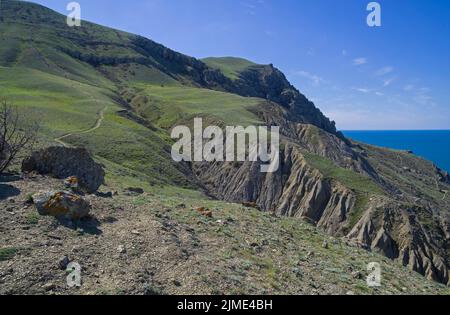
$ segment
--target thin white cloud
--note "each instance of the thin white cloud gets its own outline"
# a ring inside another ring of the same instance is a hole
[[[392,84],[395,80],[395,78],[388,78],[390,79],[383,80],[383,86],[386,87],[387,87]]]
[[[313,85],[317,86],[324,82],[325,80],[321,77],[317,75],[309,73],[310,72],[305,71],[301,70],[303,71],[298,71],[294,74],[303,77],[307,79],[312,82]]]
[[[256,0],[258,1],[252,0],[254,1],[248,0],[250,1],[242,2],[239,4],[244,7],[247,11],[247,14],[254,15],[256,15],[256,11],[266,3],[262,0]]]
[[[354,66],[358,66],[362,65],[367,64],[367,59],[363,57],[359,57],[361,58],[357,58],[353,60],[353,64]]]
[[[354,88],[354,90],[355,90],[362,93],[367,93],[371,92],[371,90],[367,88]]]
[[[382,68],[377,71],[376,71],[375,75],[379,76],[383,76],[392,72],[393,72],[394,68],[389,66],[387,66]]]
[[[419,104],[423,106],[434,106],[436,105],[433,97],[430,95],[431,89],[424,87],[417,89],[416,93],[413,98],[416,103]]]
[[[404,86],[404,91],[410,91],[414,89],[414,85],[410,85],[412,84]]]

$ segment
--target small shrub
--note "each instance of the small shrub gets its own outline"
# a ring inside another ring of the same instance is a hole
[[[28,204],[33,204],[34,202],[33,197],[33,193],[30,193],[26,195],[25,199],[25,203]]]
[[[27,214],[26,219],[27,223],[31,225],[37,225],[39,223],[40,219],[40,215],[36,212],[31,212]]]
[[[15,256],[19,249],[10,247],[8,248],[4,248],[0,249],[0,261],[6,261],[11,259]]]

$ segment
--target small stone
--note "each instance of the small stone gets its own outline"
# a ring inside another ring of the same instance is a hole
[[[355,295],[353,291],[348,291],[347,290],[346,295],[351,296]]]
[[[69,264],[70,262],[70,260],[67,255],[65,256],[60,259],[58,264],[61,270],[65,270]]]
[[[296,267],[292,268],[292,271],[296,276],[297,277],[299,278],[303,276],[303,274],[300,268]]]
[[[324,240],[322,246],[324,249],[328,249],[329,248],[328,241],[326,240]]]
[[[107,192],[99,192],[98,191],[97,196],[104,198],[113,198],[113,192],[109,191]]]
[[[144,190],[142,188],[134,187],[131,187],[127,188],[127,190],[129,193],[141,195],[142,194],[144,194]]]
[[[141,233],[137,230],[133,230],[132,229],[131,234],[136,235],[140,235]]]
[[[47,290],[47,292],[55,289],[56,287],[56,285],[52,283],[48,283],[42,286],[42,287],[46,292]]]
[[[351,274],[354,279],[362,279],[363,277],[364,276],[360,273],[362,272],[356,271]]]
[[[67,177],[63,182],[66,188],[77,189],[78,187],[79,180],[78,179],[76,176],[69,176],[71,177]]]
[[[121,245],[119,245],[117,249],[118,253],[122,254],[126,253],[126,249],[125,246]]]

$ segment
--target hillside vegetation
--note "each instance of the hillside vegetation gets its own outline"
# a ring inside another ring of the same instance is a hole
[[[18,106],[23,114],[38,118],[42,123],[39,146],[60,145],[85,147],[104,165],[106,172],[105,190],[121,192],[114,200],[136,214],[120,214],[120,228],[128,228],[130,221],[137,219],[162,229],[171,224],[194,235],[207,244],[196,253],[204,266],[218,264],[217,270],[208,269],[207,275],[215,274],[209,284],[204,274],[189,275],[189,285],[183,289],[162,285],[169,293],[194,293],[195,283],[201,281],[201,292],[211,292],[216,285],[224,293],[345,293],[349,290],[355,293],[396,293],[410,290],[414,293],[445,293],[444,287],[429,281],[448,283],[450,219],[450,207],[445,195],[450,187],[450,177],[430,163],[405,152],[396,152],[352,142],[336,131],[335,125],[311,102],[291,85],[280,71],[271,65],[258,65],[243,59],[227,57],[199,60],[173,51],[146,38],[83,21],[81,27],[70,28],[65,23],[65,17],[41,6],[29,2],[7,0],[1,2],[0,39],[0,97]],[[194,117],[203,117],[208,123],[236,125],[279,125],[282,130],[282,165],[277,173],[267,175],[258,173],[254,163],[202,164],[177,164],[171,160],[170,128],[178,124],[189,124]],[[355,269],[365,274],[364,265],[374,260],[381,261],[388,271],[386,288],[374,291],[364,286],[363,276],[351,277]],[[0,239],[3,260],[8,261],[29,252],[43,254],[21,239],[15,252],[9,246],[16,236],[8,227],[9,237]],[[191,208],[209,206],[217,216],[212,221],[197,217]],[[128,187],[142,187],[146,193],[142,197],[122,196]],[[109,226],[104,230],[110,243],[120,230]],[[100,216],[111,203],[99,201],[95,213]],[[266,237],[272,238],[264,254],[256,252]],[[157,266],[161,282],[172,276]],[[228,269],[233,269],[232,279],[227,278],[224,285],[220,282]],[[336,242],[329,251],[322,248],[322,241]],[[20,212],[24,221],[37,222],[25,212]],[[135,257],[144,257],[143,250],[150,250],[147,243]],[[313,288],[316,280],[323,279],[323,287]],[[107,291],[121,289],[118,285],[108,284]],[[33,190],[25,183],[21,183],[24,193]],[[304,273],[297,265],[304,260],[306,265]],[[262,211],[241,207],[242,202]],[[307,287],[301,287],[304,277],[309,278]],[[406,267],[428,278],[411,274]],[[140,292],[135,290],[124,284],[127,292]],[[325,276],[330,278],[333,285],[325,284]],[[39,256],[40,262],[46,266],[45,257]],[[163,257],[160,264],[166,263],[169,258]],[[229,220],[229,226],[219,223]],[[152,235],[154,242],[162,240]],[[14,293],[21,288],[10,288]],[[220,252],[212,254],[221,245]]]

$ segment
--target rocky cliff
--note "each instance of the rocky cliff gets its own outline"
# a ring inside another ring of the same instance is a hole
[[[269,104],[257,111],[268,125],[280,125],[283,136],[280,169],[274,174],[261,174],[259,163],[248,162],[240,163],[198,163],[193,165],[194,172],[210,193],[217,198],[233,202],[252,204],[264,211],[269,211],[278,215],[305,218],[331,235],[345,238],[368,250],[378,251],[391,259],[396,260],[433,280],[443,283],[449,283],[449,219],[449,202],[434,198],[424,191],[428,181],[441,187],[441,191],[449,188],[441,171],[431,164],[405,152],[398,152],[357,144],[312,125],[307,125],[290,120],[286,114],[290,109]],[[408,186],[412,179],[392,175],[392,173],[405,173],[421,176],[420,182],[426,182],[424,187],[415,186],[413,190]],[[411,166],[402,166],[391,159],[398,159],[397,155],[401,155],[404,163]],[[383,167],[373,162],[374,160],[386,163]]]

